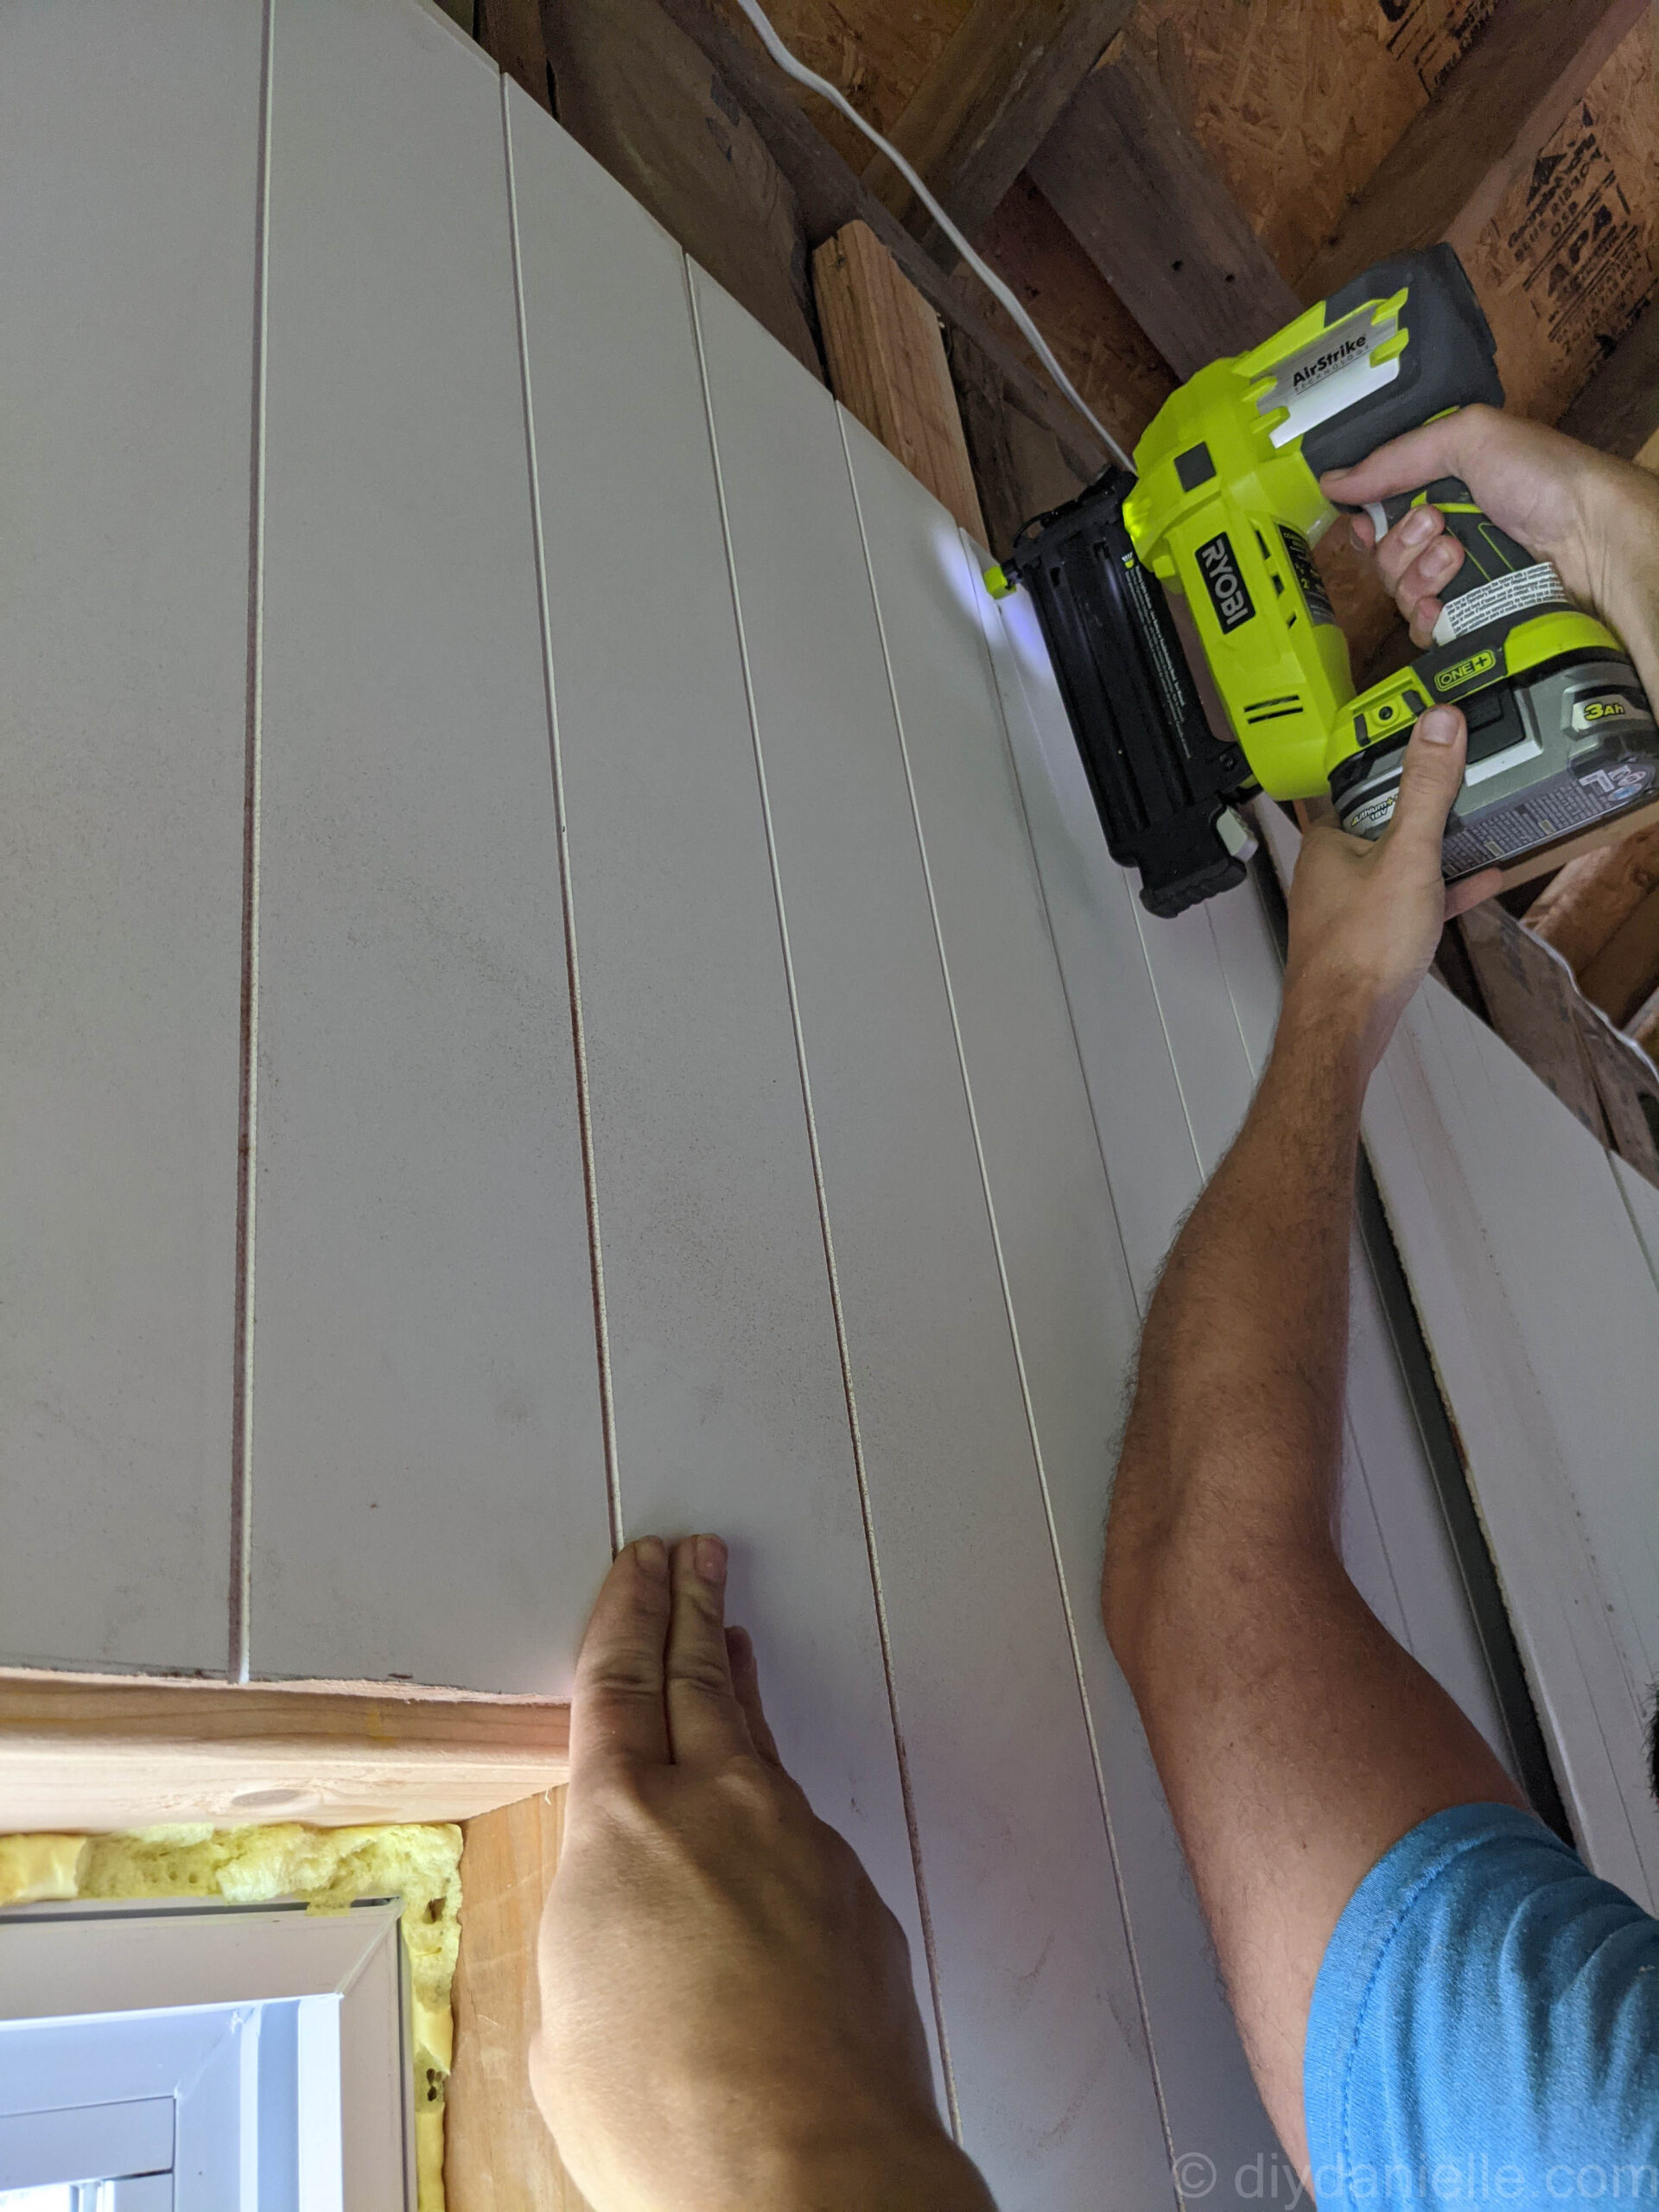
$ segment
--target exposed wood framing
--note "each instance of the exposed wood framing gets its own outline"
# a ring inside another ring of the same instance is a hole
[[[291,1818],[325,1827],[382,1821],[463,1820],[564,1782],[567,1767],[569,1707],[532,1702],[387,1694],[327,1688],[277,1688],[0,1673],[0,1825],[12,1831],[99,1832],[181,1822],[236,1824]]]
[[[543,25],[561,125],[652,213],[696,262],[737,299],[820,380],[823,380],[808,270],[810,240],[797,194],[754,124],[713,69],[702,48],[651,0],[550,0]]]
[[[1030,313],[1087,403],[1122,444],[1132,447],[1175,382],[1162,356],[1027,174],[1003,198],[980,238],[981,251]],[[959,296],[977,306],[1011,346],[1024,349],[1013,321],[963,265],[951,282]]]
[[[981,313],[958,297],[946,275],[824,139],[788,92],[787,84],[770,62],[757,55],[717,16],[706,0],[660,0],[663,12],[697,42],[755,124],[800,200],[810,238],[818,244],[852,220],[865,221],[906,275],[940,315],[963,330],[997,367],[1010,397],[1027,414],[1054,432],[1080,475],[1092,475],[1108,458],[1102,444],[1046,378],[1033,374]]]
[[[887,135],[918,171],[965,235],[974,238],[1057,121],[1094,65],[1134,11],[1135,0],[975,0],[959,28]],[[864,169],[865,181],[892,211],[950,264],[956,256],[897,171],[878,153]]]
[[[1449,237],[1462,251],[1477,234],[1645,9],[1646,0],[1503,0],[1436,98],[1407,127],[1304,274],[1300,289],[1306,302],[1325,296],[1378,259]]]
[[[536,1954],[542,1910],[556,1867],[563,1833],[564,1792],[561,1788],[467,1821],[461,1872],[463,1901],[460,1952],[454,1986],[454,2054],[446,2100],[445,2182],[448,2212],[588,2212],[587,2202],[569,2179],[529,2088],[528,2053],[540,2018]]]
[[[1038,508],[1028,502],[1010,434],[1010,411],[1003,400],[1001,381],[982,352],[959,331],[947,330],[945,336],[947,356],[985,527],[985,542],[999,558],[1007,557],[1019,528]]]
[[[1033,180],[1177,374],[1188,377],[1219,354],[1236,353],[1259,342],[1300,312],[1300,303],[1244,218],[1217,169],[1188,132],[1154,72],[1127,45],[1096,69],[1029,165]]]
[[[1659,432],[1659,308],[1651,304],[1595,373],[1559,423],[1563,431],[1599,449],[1628,459],[1637,459]]]
[[[1629,835],[1563,867],[1529,908],[1525,920],[1531,933],[1556,950],[1576,974],[1580,976],[1659,884],[1659,830]]]
[[[841,402],[921,481],[977,540],[985,543],[986,531],[937,313],[907,280],[866,223],[855,221],[817,248],[812,264],[820,324],[833,388]]]
[[[543,39],[539,0],[476,0],[475,37],[505,72],[550,113],[552,108],[547,49]]]
[[[1580,980],[1585,997],[1599,1007],[1616,1026],[1623,1026],[1645,1004],[1659,978],[1659,890],[1653,890],[1646,897],[1585,967]]]

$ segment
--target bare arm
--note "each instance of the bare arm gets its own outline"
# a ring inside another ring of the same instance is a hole
[[[1466,1800],[1521,1802],[1495,1757],[1450,1699],[1382,1628],[1344,1572],[1334,1536],[1347,1331],[1349,1242],[1360,1107],[1367,1078],[1432,954],[1447,904],[1438,867],[1441,829],[1464,765],[1462,716],[1440,709],[1414,738],[1395,828],[1378,848],[1325,830],[1307,839],[1292,899],[1292,941],[1281,1021],[1263,1082],[1237,1141],[1186,1224],[1151,1306],[1112,1508],[1103,1589],[1107,1629],[1135,1693],[1195,1879],[1258,2086],[1288,2152],[1306,2168],[1301,2059],[1312,1988],[1330,1935],[1358,1882],[1395,1841],[1433,1812]],[[1459,894],[1463,905],[1492,888],[1481,878]]]
[[[1149,1314],[1109,1525],[1103,1597],[1108,1630],[1134,1689],[1208,1919],[1258,2086],[1288,2151],[1306,2168],[1302,2060],[1310,1998],[1327,1942],[1353,1890],[1394,1842],[1433,1812],[1465,1801],[1522,1802],[1487,1746],[1446,1695],[1382,1630],[1343,1571],[1334,1533],[1347,1338],[1347,1254],[1360,1109],[1366,1083],[1433,954],[1445,917],[1491,893],[1495,879],[1476,878],[1447,899],[1440,876],[1440,834],[1465,765],[1463,718],[1445,709],[1426,717],[1413,738],[1399,809],[1386,838],[1370,848],[1326,828],[1306,840],[1291,896],[1291,941],[1281,1020],[1268,1070],[1243,1132],[1179,1237]],[[1558,569],[1568,590],[1622,635],[1649,690],[1659,696],[1659,481],[1536,425],[1475,407],[1413,433],[1324,484],[1331,498],[1353,505],[1450,476],[1463,478],[1492,519]],[[1382,577],[1423,645],[1463,556],[1433,508],[1392,529],[1375,550]],[[1363,517],[1353,525],[1361,545],[1374,543]]]

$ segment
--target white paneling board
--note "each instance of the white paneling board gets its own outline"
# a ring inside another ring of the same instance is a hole
[[[779,1744],[820,1813],[852,1841],[925,1963],[918,1906],[721,517],[683,256],[639,207],[517,88],[507,86],[556,702],[586,1039],[621,1503],[626,1533],[717,1529],[733,1545],[731,1613],[755,1633]],[[797,505],[797,547],[804,558],[809,511]],[[801,374],[774,348],[775,373]]]
[[[1347,1380],[1347,1419],[1354,1462],[1348,1478],[1364,1485],[1389,1579],[1385,1592],[1369,1588],[1345,1544],[1344,1560],[1357,1585],[1394,1635],[1453,1698],[1507,1767],[1515,1770],[1515,1756],[1478,1637],[1469,1599],[1370,1263],[1357,1232],[1351,1247],[1350,1345]]]
[[[181,0],[129,0],[122,6],[11,8],[0,20],[0,646],[7,702],[0,785],[0,1138],[8,1166],[0,1408],[7,1541],[0,1548],[0,1658],[213,1672],[226,1666],[230,1544],[251,402],[263,26],[258,0],[202,11]]]
[[[1202,1187],[1198,1155],[1147,956],[1133,879],[1109,857],[1031,601],[1020,593],[1001,603],[1002,639],[996,663],[1016,764],[1041,865],[1045,896],[1137,1303],[1144,1312],[1177,1224]]]
[[[1141,1222],[1136,1288],[1148,1299],[1162,1249],[1201,1181],[1141,944],[1132,880],[1109,859],[1028,603],[1018,598],[980,609],[1065,975],[1065,988],[1089,1090],[1059,1045],[1058,975],[1045,980],[1034,952],[1018,983],[1020,1023],[987,998],[977,1022],[964,1021],[988,1158],[1015,1299],[1058,1548],[1071,1594],[1073,1619],[1173,2151],[1213,2160],[1228,2212],[1236,2202],[1230,2179],[1277,2157],[1276,2139],[1257,2096],[1225,2001],[1211,1948],[1132,1700],[1105,1639],[1096,1598],[1110,1464],[1132,1347],[1134,1316],[1106,1266],[1113,1225],[1085,1175],[1090,1099],[1120,1223]],[[1045,1219],[1039,1194],[1020,1189],[1026,1155],[1071,1165],[1082,1237]],[[944,942],[969,954],[972,931],[949,926],[973,894],[958,856]],[[1009,844],[995,872],[982,854],[970,868],[1002,879],[1005,902],[1021,865]],[[1247,1098],[1250,1073],[1229,1012],[1234,1094]],[[1020,1066],[1044,1069],[1041,1093],[1014,1080]],[[1164,1217],[1142,1211],[1148,1191],[1163,1192]],[[1164,925],[1147,916],[1148,937]]]
[[[1150,915],[1135,898],[1135,913],[1203,1176],[1213,1174],[1236,1133],[1253,1095],[1255,1072],[1247,1047],[1228,967],[1223,958],[1210,907],[1224,912],[1224,935],[1266,934],[1255,891],[1247,882],[1220,899],[1166,919]],[[1233,961],[1234,972],[1243,982],[1247,959],[1240,950]]]
[[[1614,1155],[1611,1162],[1631,1218],[1632,1224],[1656,1281],[1659,1282],[1659,1190],[1624,1161]]]
[[[1282,967],[1255,885],[1249,883],[1206,903],[1205,910],[1245,1056],[1253,1078],[1259,1079],[1272,1045],[1281,997]]]
[[[1168,2180],[1134,1985],[1074,1677],[923,863],[835,405],[738,307],[696,278],[715,429],[879,1566],[932,1923],[942,2008],[964,2139],[1005,2207],[1143,2202]],[[954,527],[906,476],[901,482],[949,558]],[[973,659],[980,728],[958,734],[982,754],[990,702]]]
[[[1562,1164],[1572,1179],[1573,1137],[1595,1144],[1564,1109],[1541,1132],[1534,1101],[1519,1111],[1543,1147],[1529,1159],[1515,1145],[1514,1117],[1503,1107],[1489,1120],[1492,1084],[1476,1020],[1431,978],[1413,1001],[1367,1096],[1365,1140],[1462,1446],[1558,1776],[1582,1845],[1596,1870],[1647,1902],[1659,1891],[1659,1823],[1644,1787],[1643,1708],[1574,1497],[1574,1467],[1595,1465],[1602,1424],[1592,1406],[1588,1427],[1564,1439],[1512,1300],[1523,1290],[1490,1242],[1489,1205],[1520,1215]],[[1467,1168],[1484,1148],[1510,1179],[1477,1198]],[[1557,1306],[1557,1325],[1593,1362],[1571,1306]],[[1573,1284],[1591,1314],[1599,1300],[1575,1258]],[[1513,1074],[1559,1105],[1512,1055]],[[1600,1255],[1588,1237],[1579,1249],[1592,1274]]]
[[[1645,1697],[1659,1669],[1659,1293],[1605,1149],[1499,1037],[1443,990],[1419,1001],[1420,1033],[1431,1037],[1438,1103],[1533,1370],[1546,1400],[1589,1547],[1610,1593],[1636,1696]]]
[[[327,7],[277,0],[274,29],[268,331],[252,1497],[252,1667],[260,1675],[402,1676],[486,1689],[567,1693],[580,1623],[608,1557],[605,1467],[499,73],[442,19],[399,0]]]

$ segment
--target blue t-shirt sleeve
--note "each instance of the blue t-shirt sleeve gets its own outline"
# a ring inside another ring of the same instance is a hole
[[[1319,2208],[1420,2204],[1659,2204],[1659,1924],[1618,1890],[1592,1876],[1573,1853],[1532,1815],[1493,1804],[1471,1804],[1436,1815],[1404,1837],[1360,1884],[1332,1936],[1316,1981],[1304,2054],[1305,2106],[1314,2193]]]

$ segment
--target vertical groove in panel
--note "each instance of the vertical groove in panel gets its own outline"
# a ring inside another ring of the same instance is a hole
[[[1079,1700],[1084,1719],[1097,1792],[1161,2126],[1173,2171],[1176,2170],[1177,2150],[1154,2035],[1135,1928],[1129,1909],[1119,1845],[1109,1797],[1096,1723],[1086,1683],[1084,1665],[1023,1346],[971,1094],[964,1052],[962,1077],[969,1095],[983,1187],[1043,1503],[1056,1577],[1059,1588]],[[1032,875],[1060,985],[1069,1033],[1084,1077],[1081,1049],[1059,961],[1051,916],[995,671],[981,621],[980,639],[986,682],[1008,759],[1019,820],[1031,861]],[[1110,1181],[1099,1129],[1090,1105],[1089,1122],[1109,1202]],[[1125,1277],[1132,1281],[1128,1250],[1114,1202],[1111,1211]],[[962,556],[976,581],[976,573],[963,537]],[[940,959],[946,963],[941,934]]]
[[[1075,1688],[1089,1745],[1096,1794],[1111,1866],[1115,1891],[1134,1980],[1136,2002],[1162,2133],[1173,2168],[1175,2151],[1148,2012],[1135,1931],[1130,1922],[1093,1714],[1084,1685],[1082,1656],[1071,1594],[1063,1565],[1050,1488],[984,1152],[979,1116],[966,1060],[954,984],[944,941],[931,868],[918,807],[910,751],[868,537],[860,487],[846,439],[845,412],[838,410],[838,420],[872,593],[901,758],[941,972],[1024,1413],[1037,1472],[1052,1559],[1072,1665]],[[980,650],[986,661],[985,674],[1006,746],[1001,701],[981,632]]]
[[[620,1553],[624,1539],[610,1344],[607,1313],[584,1015],[582,997],[564,775],[550,616],[542,494],[537,466],[533,396],[530,372],[518,200],[505,73],[500,79],[500,99],[537,581],[575,1067],[577,1109],[587,1211],[608,1516],[613,1553]]]
[[[254,1256],[257,1092],[258,904],[264,606],[267,270],[269,237],[272,42],[275,0],[264,0],[255,270],[251,456],[239,1110],[237,1186],[237,1253],[232,1416],[232,1451],[228,1669],[233,1681],[247,1681],[250,1671],[252,1479]]]
[[[890,1628],[876,1542],[870,1493],[808,1065],[751,664],[707,364],[702,320],[695,284],[687,285],[699,365],[760,795],[840,1365],[905,1818],[907,1831],[950,2128],[958,2143],[962,2140],[962,2120],[942,2001],[936,1940],[928,1895],[907,1751],[894,1677]]]

